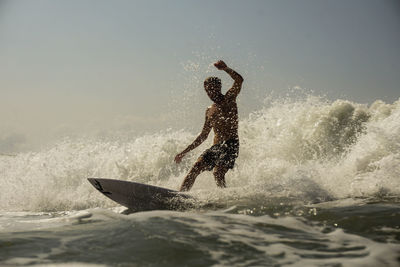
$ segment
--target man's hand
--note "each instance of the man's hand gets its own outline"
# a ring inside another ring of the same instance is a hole
[[[225,62],[221,60],[217,61],[219,62],[214,63],[214,65],[217,69],[221,70],[225,70],[223,69],[227,68],[227,66]]]
[[[179,164],[182,160],[182,158],[186,155],[184,153],[181,153],[177,154],[174,160],[176,163],[177,164]]]

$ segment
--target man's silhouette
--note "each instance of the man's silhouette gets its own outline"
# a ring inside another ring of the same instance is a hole
[[[242,76],[230,68],[221,60],[214,64],[215,67],[228,73],[234,80],[233,85],[224,96],[221,92],[221,80],[217,77],[209,77],[204,82],[204,87],[207,94],[214,103],[206,110],[205,122],[201,133],[189,146],[175,157],[175,162],[180,163],[185,154],[194,149],[207,139],[209,133],[213,128],[214,132],[214,145],[203,153],[196,162],[185,178],[181,186],[180,191],[189,191],[193,185],[197,176],[202,172],[206,170],[211,171],[212,169],[218,187],[226,187],[225,179],[225,175],[228,170],[233,168],[234,164],[239,152],[238,121],[238,112],[236,99],[241,89],[243,81]]]

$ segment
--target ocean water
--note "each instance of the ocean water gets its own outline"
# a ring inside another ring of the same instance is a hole
[[[109,140],[92,138],[64,139],[39,151],[0,156],[0,266],[233,266],[400,266],[400,101],[385,103],[379,100],[370,105],[364,105],[344,100],[331,101],[310,95],[300,99],[282,99],[266,101],[264,107],[239,121],[241,144],[237,166],[226,175],[228,189],[217,189],[210,172],[203,173],[198,178],[190,194],[196,198],[190,209],[178,211],[153,211],[124,214],[124,209],[102,195],[87,182],[86,177],[102,177],[133,181],[177,189],[186,173],[200,153],[211,144],[209,140],[185,158],[180,166],[173,163],[174,156],[192,141],[195,135],[184,130],[170,130],[150,135]]]

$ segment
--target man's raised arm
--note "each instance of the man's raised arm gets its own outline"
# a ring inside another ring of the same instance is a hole
[[[239,93],[240,92],[243,81],[244,80],[242,76],[232,69],[228,67],[224,61],[220,60],[214,64],[215,67],[220,70],[223,70],[229,74],[234,81],[234,83],[232,87],[227,91],[226,96],[227,97],[229,97],[236,98]]]

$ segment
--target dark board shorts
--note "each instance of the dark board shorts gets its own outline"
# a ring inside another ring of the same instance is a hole
[[[201,156],[202,160],[206,165],[206,170],[210,171],[217,166],[224,167],[228,169],[232,169],[234,167],[235,161],[238,156],[239,150],[239,139],[230,139],[220,143],[214,145],[205,151],[203,153]]]

